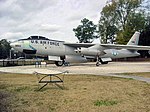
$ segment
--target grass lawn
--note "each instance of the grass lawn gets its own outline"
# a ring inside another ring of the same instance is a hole
[[[40,91],[37,91],[38,87],[37,79],[35,75],[15,74],[0,73],[0,111],[27,112],[150,112],[150,84],[130,79],[119,78],[89,75],[66,75],[64,85],[66,89],[63,90],[54,85],[48,85]]]

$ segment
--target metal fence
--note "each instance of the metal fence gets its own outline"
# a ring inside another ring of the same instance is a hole
[[[3,59],[5,60],[0,60],[0,67],[13,66],[17,66],[30,65],[35,65],[36,62],[41,62],[45,60],[41,59],[37,59],[39,60],[35,59]]]

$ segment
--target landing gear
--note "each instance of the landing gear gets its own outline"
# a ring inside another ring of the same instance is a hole
[[[98,60],[96,63],[96,66],[99,66],[100,64],[100,62]]]
[[[62,65],[66,66],[69,66],[69,62],[65,62],[64,60],[60,61],[55,61],[55,65],[58,66],[64,66]]]
[[[96,66],[99,66],[100,64],[100,59],[101,58],[97,57]]]
[[[100,59],[102,58],[97,57],[96,66],[99,66],[101,64],[99,63],[104,64],[108,64],[108,61],[105,61],[105,62]]]
[[[62,66],[64,63],[64,61],[55,61],[55,65],[58,66]]]

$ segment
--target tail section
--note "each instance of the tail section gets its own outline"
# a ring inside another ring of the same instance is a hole
[[[127,44],[128,45],[138,45],[140,33],[139,32],[135,32],[133,36],[131,38]]]

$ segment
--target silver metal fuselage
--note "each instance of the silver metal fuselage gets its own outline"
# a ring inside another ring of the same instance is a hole
[[[73,55],[82,56],[84,55],[85,57],[88,56],[95,58],[97,56],[94,54],[89,54],[87,55],[80,53],[75,52],[76,48],[77,49],[76,47],[72,47],[70,46],[64,45],[65,42],[64,41],[50,40],[29,40],[24,39],[11,43],[11,46],[16,50],[22,52],[25,50],[27,50],[36,51],[36,55],[53,56],[58,56]],[[125,49],[118,50],[116,49],[104,49],[105,54],[101,55],[99,55],[99,57],[104,58],[116,58],[133,57],[141,55],[135,51],[133,51]],[[94,48],[95,50],[97,45],[98,46],[100,46],[96,44]]]

